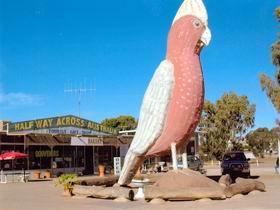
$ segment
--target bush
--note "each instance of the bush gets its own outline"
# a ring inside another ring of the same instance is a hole
[[[63,187],[64,191],[68,191],[67,190],[71,192],[73,188],[74,183],[77,179],[77,175],[75,174],[62,174],[58,179],[56,183],[56,186],[60,186],[59,185]]]

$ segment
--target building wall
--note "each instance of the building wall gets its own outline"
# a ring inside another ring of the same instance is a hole
[[[73,146],[69,143],[64,143],[48,145],[47,143],[29,142],[27,137],[23,135],[7,135],[3,132],[0,136],[0,154],[13,151],[18,152],[25,153],[29,155],[28,159],[23,159],[11,161],[11,160],[0,161],[0,167],[4,170],[21,170],[24,168],[28,170],[50,170],[54,175],[58,175],[59,173],[76,172],[82,172],[86,174],[98,173],[98,164],[103,164],[108,167],[106,169],[109,173],[113,167],[113,158],[119,156],[119,148],[111,145],[97,146]]]
[[[7,123],[9,123],[9,121],[6,121],[0,120],[0,132],[6,131],[7,129]]]

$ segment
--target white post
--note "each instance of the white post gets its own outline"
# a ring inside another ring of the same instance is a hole
[[[171,143],[171,148],[172,158],[173,170],[178,170],[177,160],[176,147],[176,143]]]
[[[1,172],[1,178],[0,183],[7,183],[7,177],[4,173],[2,169]]]
[[[1,170],[1,174],[0,183],[4,183],[4,177],[3,170]]]
[[[280,162],[280,140],[278,140],[278,156]],[[280,163],[278,166],[278,174],[280,174]]]
[[[8,136],[9,133],[9,123],[7,123],[7,131],[6,132]]]
[[[183,167],[183,169],[187,169],[188,168],[187,155],[187,145],[184,146],[184,151],[182,155]]]

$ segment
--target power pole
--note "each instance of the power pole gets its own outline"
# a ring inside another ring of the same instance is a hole
[[[78,116],[81,117],[81,104],[82,94],[85,94],[90,92],[94,92],[96,89],[92,87],[88,88],[87,88],[84,80],[84,85],[77,88],[72,88],[72,85],[69,86],[71,87],[64,89],[65,94],[66,93],[76,94],[75,95],[77,96],[78,102]]]

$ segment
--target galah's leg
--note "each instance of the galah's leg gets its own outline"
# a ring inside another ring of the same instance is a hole
[[[183,169],[187,169],[188,168],[187,155],[187,145],[186,145],[182,148],[184,149],[182,154],[183,168]]]
[[[129,150],[126,155],[122,170],[122,171],[125,175],[120,177],[118,181],[118,184],[121,185],[128,185],[131,181],[135,175],[137,171],[143,162],[145,157],[135,154],[133,151]]]
[[[278,138],[278,174],[280,174],[280,163],[279,165],[280,157],[280,141]]]
[[[178,170],[177,158],[176,147],[176,143],[171,143],[171,148],[172,158],[173,170]]]

